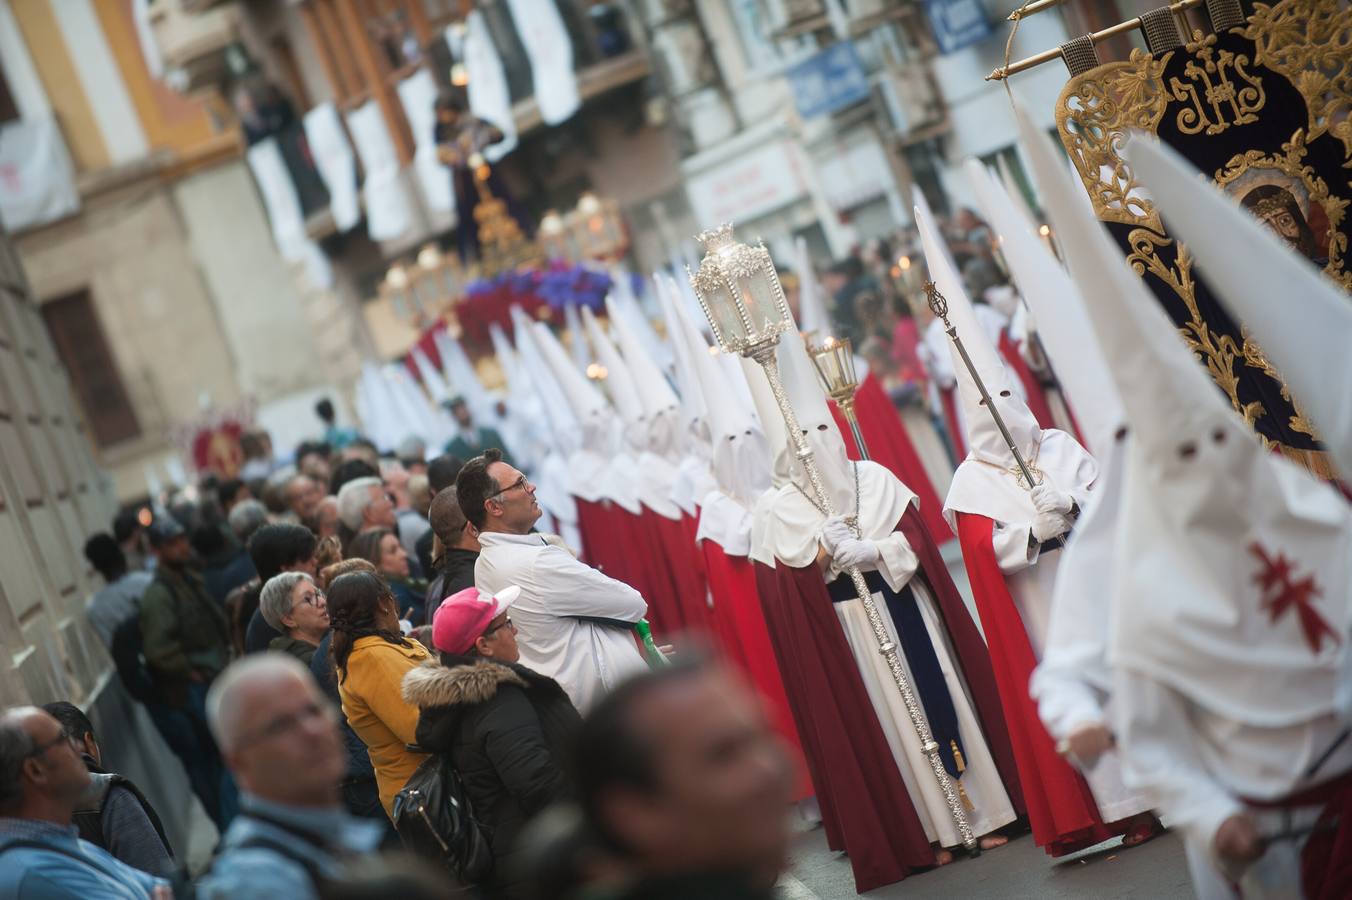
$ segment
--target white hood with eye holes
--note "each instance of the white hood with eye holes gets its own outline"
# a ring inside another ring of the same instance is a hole
[[[1016,382],[981,326],[934,222],[926,209],[917,205],[916,216],[930,271],[938,290],[948,303],[948,315],[1024,460],[1052,486],[1075,497],[1082,507],[1098,471],[1094,460],[1070,435],[1055,429],[1043,431],[1016,390]],[[1037,512],[1016,461],[951,339],[950,350],[960,395],[969,453],[956,471],[942,512],[956,533],[956,512],[982,515],[1009,526],[1031,523]]]
[[[1144,677],[1167,686],[1220,720],[1271,729],[1303,725],[1334,713],[1352,617],[1352,509],[1336,490],[1263,448],[1251,429],[1237,416],[1179,336],[1176,328],[1093,215],[1041,134],[1020,112],[1020,126],[1043,199],[1064,245],[1071,275],[1080,286],[1092,325],[1132,426],[1118,535],[1119,568],[1105,589],[1113,592],[1107,654],[1118,680]]]

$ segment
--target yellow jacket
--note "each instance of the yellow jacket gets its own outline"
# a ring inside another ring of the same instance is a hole
[[[355,641],[348,659],[346,677],[339,682],[339,691],[343,711],[350,726],[366,745],[374,769],[381,801],[388,815],[392,815],[393,798],[428,755],[408,751],[405,745],[414,743],[419,709],[403,700],[401,686],[405,674],[431,658],[431,653],[409,637],[410,648],[389,643],[379,636],[364,636]]]

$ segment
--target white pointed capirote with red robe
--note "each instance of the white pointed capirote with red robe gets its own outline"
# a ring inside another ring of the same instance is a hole
[[[1107,674],[1103,656],[1106,633],[1107,606],[1100,587],[1110,556],[1116,518],[1112,499],[1100,496],[1105,486],[1115,489],[1121,472],[1108,469],[1125,415],[1090,328],[1078,290],[1010,196],[981,163],[970,160],[966,170],[988,223],[1001,238],[1004,255],[1014,278],[1040,320],[1047,323],[1042,336],[1046,353],[1063,378],[1063,388],[1077,409],[1083,409],[1082,424],[1097,458],[1092,490],[1078,489],[1074,492],[1083,512],[1064,549],[1036,564],[1050,580],[1050,604],[1038,612],[1045,617],[1030,692],[1044,725],[1058,743],[1081,725],[1106,725]],[[1112,823],[1149,810],[1149,800],[1123,785],[1118,757],[1109,753],[1084,772],[1103,821]],[[1105,502],[1111,508],[1105,513],[1096,508]],[[1047,602],[1045,593],[1036,602]]]
[[[983,626],[1036,842],[1051,856],[1060,856],[1105,840],[1125,827],[1108,827],[1085,780],[1056,750],[1056,743],[1043,725],[1027,688],[1045,643],[1060,549],[1056,539],[1068,532],[1074,515],[1086,504],[1098,465],[1072,437],[1056,429],[1043,430],[1016,392],[1015,379],[983,331],[932,218],[919,206],[915,213],[931,276],[948,303],[948,315],[1025,461],[1034,469],[1036,485],[1027,485],[956,347],[950,347],[966,424],[968,455],[957,468],[943,510],[960,542],[965,564]],[[1061,532],[1034,535],[1039,513],[1031,491],[1052,492],[1065,505]]]
[[[864,610],[846,574],[831,560],[824,571],[819,561],[827,517],[815,504],[809,482],[784,433],[775,450],[787,479],[754,509],[752,557],[773,560],[773,567],[757,567],[762,599],[818,789],[829,842],[837,836],[851,857],[860,891],[896,880],[933,859],[928,845],[956,846],[962,841]],[[1014,821],[1019,792],[985,648],[938,552],[911,505],[915,495],[888,470],[872,462],[852,463],[800,337],[791,330],[781,341],[777,358],[784,384],[836,515],[857,515],[862,541],[875,551],[874,560],[861,567],[890,639],[899,645],[901,663],[921,701],[947,767],[961,761],[949,774],[970,800],[969,823],[978,836]],[[835,745],[841,727],[848,729],[848,749]],[[840,668],[846,654],[852,658],[854,674]],[[773,406],[761,418],[778,413]]]
[[[1337,491],[1263,448],[1251,429],[1238,418],[1181,340],[1175,328],[1084,205],[1043,186],[1076,279],[1099,289],[1086,295],[1092,322],[1130,420],[1120,537],[1123,564],[1114,583],[1108,657],[1114,671],[1115,724],[1129,783],[1148,791],[1165,818],[1182,831],[1199,896],[1233,896],[1230,883],[1267,895],[1345,896],[1349,875],[1346,790],[1308,789],[1352,773],[1352,745],[1327,752],[1346,725],[1336,702],[1352,614],[1352,510]],[[1167,217],[1209,197],[1191,167],[1142,142],[1128,149],[1128,161],[1156,198],[1168,197]],[[1215,855],[1215,839],[1223,822],[1246,815],[1269,841],[1261,860],[1247,868]],[[1307,858],[1306,876],[1341,878],[1333,894],[1318,890],[1316,881],[1302,882],[1303,830],[1314,828],[1313,849],[1340,840],[1325,859]],[[1325,801],[1341,795],[1342,830],[1324,828]],[[1217,204],[1205,227],[1221,229],[1239,210]]]

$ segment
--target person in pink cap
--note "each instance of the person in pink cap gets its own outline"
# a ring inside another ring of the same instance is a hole
[[[512,896],[523,878],[516,838],[529,820],[554,801],[574,794],[570,751],[582,719],[559,683],[520,664],[515,629],[509,612],[521,590],[512,585],[491,596],[471,586],[445,599],[432,616],[432,641],[440,656],[406,673],[402,685],[403,699],[420,709],[415,741],[423,750],[447,756],[459,773],[477,818],[486,827],[495,858],[494,873],[483,887],[491,897]]]

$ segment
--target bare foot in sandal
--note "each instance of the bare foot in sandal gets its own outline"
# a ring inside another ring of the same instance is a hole
[[[936,848],[934,851],[936,865],[941,867],[952,863],[954,859],[952,852],[944,848]]]
[[[980,849],[984,851],[989,850],[1006,845],[1008,842],[1008,838],[1001,835],[991,834],[980,838],[979,843]]]

